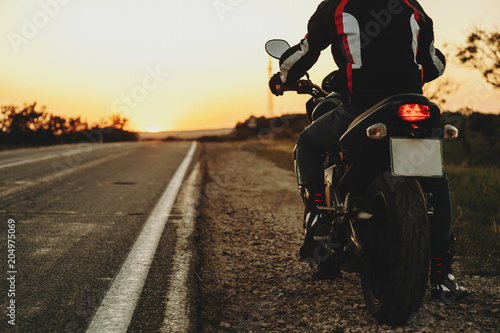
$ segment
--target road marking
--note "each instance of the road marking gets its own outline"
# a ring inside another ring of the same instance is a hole
[[[0,169],[8,168],[11,167],[18,166],[26,164],[33,163],[45,160],[50,159],[56,158],[60,156],[59,154],[52,154],[54,155],[49,155],[36,158],[34,158],[18,161],[0,165]]]
[[[0,198],[11,196],[15,193],[26,190],[30,188],[38,185],[43,183],[62,182],[64,178],[75,172],[83,170],[89,168],[94,167],[100,164],[108,161],[114,158],[117,158],[126,155],[130,153],[129,151],[124,151],[116,154],[108,155],[102,158],[83,164],[79,165],[75,167],[69,167],[61,171],[56,173],[39,179],[33,182],[20,184],[20,185],[10,188],[4,191],[0,192]]]
[[[83,154],[80,150],[75,149],[70,151],[32,158],[30,158],[23,160],[12,162],[0,165],[0,169],[3,169],[22,165],[32,163],[38,162],[50,159],[54,159],[60,157],[67,157],[78,154]],[[89,143],[84,144],[86,145],[90,145],[90,152],[94,149],[101,150],[101,149],[118,147],[122,145],[121,143],[117,144],[107,144],[103,145],[95,146]],[[81,148],[77,145],[73,146],[68,146],[67,149],[72,148]],[[87,153],[89,152],[84,152]]]
[[[194,223],[196,216],[196,207],[198,199],[199,188],[196,186],[199,184],[200,166],[198,163],[190,175],[183,190],[180,195],[182,199],[181,203],[182,219],[172,222],[176,227],[177,239],[173,261],[172,270],[173,274],[169,278],[169,287],[166,298],[166,311],[163,323],[160,332],[189,332],[191,310],[189,301],[187,284],[193,255],[193,244],[189,241],[194,229]]]
[[[196,149],[196,142],[193,142],[186,156],[180,165],[143,228],[128,256],[94,316],[86,332],[126,332],[142,290],[152,261],[166,223],[186,173]]]

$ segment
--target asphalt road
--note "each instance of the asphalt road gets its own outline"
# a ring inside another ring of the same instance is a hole
[[[85,331],[122,266],[145,224],[191,146],[191,142],[149,142],[145,143],[86,144],[15,150],[0,152],[0,250],[2,277],[0,302],[1,306],[0,332],[81,332]],[[129,326],[128,331],[157,331],[164,327],[166,297],[175,249],[178,226],[167,221],[143,289]],[[8,315],[12,300],[15,301],[15,327]],[[182,211],[174,206],[170,219],[181,219]],[[9,247],[9,234],[15,234],[15,250]]]

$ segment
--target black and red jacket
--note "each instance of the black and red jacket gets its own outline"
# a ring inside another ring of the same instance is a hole
[[[340,71],[331,86],[334,91],[342,93],[350,104],[362,106],[369,106],[391,95],[401,93],[422,93],[423,84],[437,78],[445,71],[445,59],[442,53],[433,46],[433,23],[416,0],[325,0],[320,4],[308,23],[308,33],[302,41],[285,52],[280,59],[280,67],[283,82],[288,83],[298,80],[313,66],[322,51],[330,45],[334,59]]]

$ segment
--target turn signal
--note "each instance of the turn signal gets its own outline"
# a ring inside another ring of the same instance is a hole
[[[444,139],[447,140],[453,140],[457,138],[458,136],[459,130],[455,127],[451,125],[448,124],[444,126]]]
[[[366,133],[367,133],[367,137],[371,139],[380,139],[384,138],[387,134],[387,127],[385,124],[381,123],[377,123],[367,128]]]
[[[405,121],[414,122],[420,121],[429,118],[430,116],[429,106],[418,104],[405,104],[400,106],[398,112],[398,116]]]

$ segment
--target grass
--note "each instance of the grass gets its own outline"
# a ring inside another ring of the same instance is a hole
[[[293,141],[281,140],[279,141],[271,141],[265,145],[265,149],[259,150],[259,155],[275,163],[279,167],[286,170],[294,171],[293,151],[295,143]]]
[[[483,275],[500,275],[500,168],[493,166],[447,165],[447,170],[450,181],[453,210],[453,231],[458,237],[456,252],[462,257],[462,261],[468,273]]]
[[[447,164],[462,165],[464,164],[469,165],[478,165],[482,166],[495,165],[500,168],[500,138],[495,137],[487,139],[478,133],[473,132],[468,135],[467,139],[463,138],[456,141],[446,142],[443,144],[445,161]]]
[[[468,131],[466,137],[452,142],[444,143],[444,151],[445,165],[450,181],[451,193],[453,208],[453,231],[457,236],[456,252],[460,256],[467,273],[482,275],[500,275],[500,140],[496,137],[486,138],[478,132]]]
[[[500,275],[500,149],[497,144],[484,144],[483,139],[479,137],[470,141],[467,145],[460,141],[445,143],[444,148],[445,164],[450,182],[453,207],[453,232],[457,235],[456,255],[460,257],[466,274],[485,275]],[[261,156],[275,162],[278,167],[293,171],[293,153],[294,141],[270,141],[265,143],[265,149],[258,151]]]

